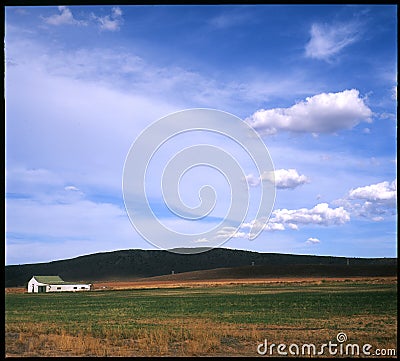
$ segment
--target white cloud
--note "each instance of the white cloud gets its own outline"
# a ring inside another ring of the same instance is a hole
[[[171,111],[180,109],[182,104],[203,105],[217,104],[225,108],[228,101],[240,108],[245,100],[251,98],[252,104],[273,104],[271,100],[265,100],[278,89],[280,94],[305,100],[304,91],[307,95],[319,93],[323,89],[305,83],[303,79],[289,81],[292,74],[287,73],[282,81],[266,80],[251,84],[242,84],[240,79],[219,81],[202,74],[176,67],[163,67],[155,61],[147,61],[128,50],[109,48],[104,43],[104,49],[75,49],[54,50],[46,44],[34,54],[30,51],[34,45],[27,40],[28,47],[21,47],[20,54],[26,54],[23,59],[17,57],[18,64],[8,75],[7,101],[8,157],[12,160],[7,164],[14,166],[16,161],[24,162],[28,170],[26,175],[37,176],[45,183],[46,173],[38,174],[45,168],[61,179],[54,182],[60,192],[70,197],[78,192],[68,187],[76,187],[99,197],[109,197],[110,193],[120,195],[120,180],[124,157],[131,142],[146,124]],[[275,163],[281,168],[296,167],[300,171],[286,182],[286,186],[298,184],[303,173],[312,178],[314,185],[304,187],[292,198],[293,192],[281,192],[286,198],[280,198],[278,208],[287,208],[297,211],[301,207],[311,208],[317,203],[340,197],[356,184],[353,180],[358,177],[366,184],[374,183],[371,172],[367,173],[367,164],[364,173],[358,172],[359,168],[350,166],[357,160],[351,152],[353,146],[341,150],[329,165],[314,162],[319,153],[309,147],[311,156],[305,159],[296,150],[296,140],[287,145]],[[265,228],[271,230],[297,229],[307,223],[293,222],[280,222],[276,220]],[[302,119],[295,108],[296,120],[292,114],[290,128],[296,128],[295,119],[302,127]],[[95,15],[101,16],[108,15],[112,21],[123,15],[116,10],[113,14],[109,12]],[[355,199],[351,200],[363,204],[365,212],[373,201]],[[304,100],[305,106],[313,117],[317,112]],[[250,174],[248,180],[255,186],[260,180]],[[323,195],[323,199],[310,204],[318,192]],[[374,214],[373,220],[378,221],[384,219],[382,215]],[[22,43],[9,43],[8,47],[15,48]],[[340,149],[329,144],[324,149]],[[19,181],[24,175],[13,177],[13,181]],[[92,25],[102,25],[96,20],[92,20]],[[78,12],[71,7],[73,14],[78,17]],[[250,108],[249,114],[260,107]],[[279,125],[275,131],[286,129]],[[328,109],[339,112],[336,106]],[[320,137],[317,142],[322,143],[324,138]],[[43,182],[43,190],[49,190]],[[332,115],[332,124],[337,119]],[[337,176],[332,177],[332,168]],[[296,164],[292,162],[295,154]]]
[[[320,240],[316,238],[311,237],[307,239],[306,243],[309,244],[316,244],[320,243]]]
[[[242,232],[238,231],[235,227],[225,227],[220,230],[217,233],[216,239],[220,239],[237,238],[248,238],[248,234],[246,232]]]
[[[80,191],[79,188],[78,188],[74,186],[67,186],[63,188],[67,191],[78,192]]]
[[[285,224],[291,223],[297,225],[310,225],[308,224],[329,226],[334,225],[340,225],[349,221],[350,217],[347,211],[342,207],[331,209],[327,203],[320,203],[311,209],[303,208],[294,210],[280,209],[273,211],[270,222]]]
[[[349,199],[362,199],[367,201],[376,202],[380,202],[395,205],[397,197],[397,192],[396,179],[390,183],[386,181],[379,183],[353,189],[349,193]]]
[[[260,183],[260,177],[255,176],[252,174],[248,174],[250,175],[246,175],[245,178],[247,182],[250,187],[255,187],[259,185]]]
[[[385,216],[389,216],[396,213],[397,195],[397,178],[391,182],[386,181],[362,187],[351,189],[345,197],[337,200],[334,203],[345,207],[351,214],[370,219],[376,222],[383,221]]]
[[[291,210],[285,209],[278,209],[273,211],[271,216],[267,223],[263,227],[263,231],[283,231],[287,229],[298,230],[300,225],[306,226],[309,225],[332,226],[341,225],[350,221],[350,214],[342,207],[332,208],[331,209],[327,203],[321,203],[310,209],[304,208]],[[241,225],[241,230],[249,229],[250,230],[256,222],[265,222],[264,218],[259,220],[255,220]],[[236,237],[248,238],[248,234],[244,232],[237,232]]]
[[[204,238],[200,238],[198,239],[193,241],[193,243],[210,243],[210,241],[208,239]]]
[[[91,17],[98,22],[100,30],[113,31],[118,31],[123,23],[122,10],[118,7],[113,7],[110,15],[102,16],[104,17],[99,17],[93,14],[92,13]]]
[[[310,181],[308,179],[305,175],[299,175],[296,169],[280,169],[274,171],[274,176],[275,186],[279,189],[293,189]],[[268,174],[263,174],[262,177],[264,180],[269,178]]]
[[[122,15],[122,10],[118,7],[113,7],[112,10],[112,16],[111,14],[112,18],[114,18],[121,17]]]
[[[392,99],[396,100],[397,102],[397,86],[398,85],[392,87]]]
[[[96,22],[101,30],[110,31],[118,31],[123,23],[122,11],[120,7],[113,7],[111,10],[111,14],[103,16],[98,16],[93,13],[91,13],[88,19]],[[48,17],[43,17],[44,22],[47,24],[56,26],[63,25],[88,25],[88,21],[82,20],[77,20],[73,15],[70,9],[66,6],[58,6],[59,14],[55,14]]]
[[[308,178],[304,175],[299,175],[296,169],[281,169],[273,171],[273,175],[271,172],[264,172],[261,177],[257,177],[252,174],[250,174],[245,177],[247,182],[250,187],[255,187],[260,185],[260,178],[263,180],[269,180],[275,183],[276,188],[281,189],[293,189],[301,185],[309,182]]]
[[[337,55],[342,50],[359,39],[359,28],[353,23],[349,23],[347,24],[334,24],[330,25],[324,24],[313,24],[310,31],[311,38],[310,39],[306,46],[306,56],[312,58],[323,60],[330,60],[332,56]]]
[[[285,230],[285,226],[284,225],[280,223],[276,223],[272,221],[268,222],[263,228],[264,231],[281,231]]]
[[[58,26],[61,25],[85,25],[88,24],[84,21],[79,20],[75,19],[72,13],[68,7],[64,6],[58,6],[59,14],[55,14],[43,19],[47,24],[52,25]]]
[[[343,129],[351,129],[362,121],[370,123],[371,121],[372,112],[369,108],[359,96],[359,91],[355,89],[351,89],[336,93],[324,93],[318,94],[296,104],[289,108],[262,109],[257,111],[246,120],[251,126],[265,135],[274,134],[281,130],[296,132],[325,133],[333,133]]]

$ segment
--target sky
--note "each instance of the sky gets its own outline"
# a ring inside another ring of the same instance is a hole
[[[266,252],[354,257],[397,257],[397,7],[393,5],[223,5],[135,6],[85,6],[5,7],[5,105],[6,217],[5,264],[19,264],[45,262],[93,253],[126,249],[160,249],[140,236],[131,223],[125,208],[122,185],[125,160],[131,146],[143,131],[157,120],[179,111],[195,108],[214,109],[229,113],[251,126],[263,141],[273,161],[276,193],[272,211],[259,236],[249,240],[249,229],[257,220],[251,211],[239,227],[221,247]],[[253,210],[265,176],[248,167],[249,161],[224,136],[199,132],[191,135],[185,134],[153,159],[146,187],[154,213],[167,225],[181,231],[188,230],[186,222],[166,209],[160,190],[160,179],[169,157],[181,147],[197,144],[213,144],[242,161]],[[182,176],[179,191],[185,204],[196,204],[200,187],[211,184],[218,195],[215,213],[190,225],[191,233],[218,222],[224,217],[230,200],[229,184],[218,171],[205,167],[195,167]],[[201,238],[193,246],[207,246],[209,239]]]

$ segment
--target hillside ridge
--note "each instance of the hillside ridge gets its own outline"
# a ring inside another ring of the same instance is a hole
[[[5,287],[25,286],[33,275],[58,275],[67,281],[86,281],[91,282],[103,280],[121,280],[151,277],[195,271],[252,266],[264,266],[264,268],[255,267],[254,269],[262,269],[270,275],[279,275],[282,271],[276,266],[281,266],[287,269],[294,265],[298,272],[303,269],[302,273],[313,272],[311,266],[326,265],[346,266],[349,260],[348,272],[354,272],[354,267],[360,266],[364,269],[371,269],[367,273],[382,273],[382,266],[386,267],[384,273],[396,273],[397,258],[352,258],[329,256],[299,255],[272,253],[262,253],[250,251],[221,248],[215,248],[203,253],[187,254],[180,254],[162,250],[145,250],[135,249],[104,252],[80,256],[73,258],[42,263],[5,266]],[[309,270],[304,269],[305,264]]]

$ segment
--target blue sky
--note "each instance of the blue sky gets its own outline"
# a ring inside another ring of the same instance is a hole
[[[58,7],[6,7],[5,37],[6,77],[6,264],[43,262],[97,252],[136,248],[157,249],[139,236],[131,224],[124,206],[121,184],[125,158],[132,143],[144,129],[158,119],[176,111],[192,108],[213,108],[236,115],[257,130],[268,149],[275,167],[276,200],[269,222],[259,237],[251,241],[246,236],[250,217],[224,247],[270,252],[366,257],[397,257],[397,154],[396,150],[397,108],[397,7],[390,5],[298,5],[192,6],[80,6]],[[214,182],[223,204],[230,197],[219,177],[199,169],[181,185],[183,198],[190,203],[204,180]],[[261,176],[250,172],[246,177],[253,193],[257,194]],[[155,197],[152,202],[160,216],[171,222],[161,199]],[[226,140],[212,139],[218,146],[230,150]],[[148,188],[154,196],[160,193],[154,181]],[[163,166],[161,156],[152,167],[160,170]]]

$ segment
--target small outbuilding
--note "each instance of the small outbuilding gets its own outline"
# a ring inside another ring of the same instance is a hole
[[[35,293],[58,292],[69,291],[73,292],[80,291],[90,291],[92,284],[80,284],[69,282],[65,282],[61,277],[57,276],[33,276],[29,282],[27,289],[28,293]]]

